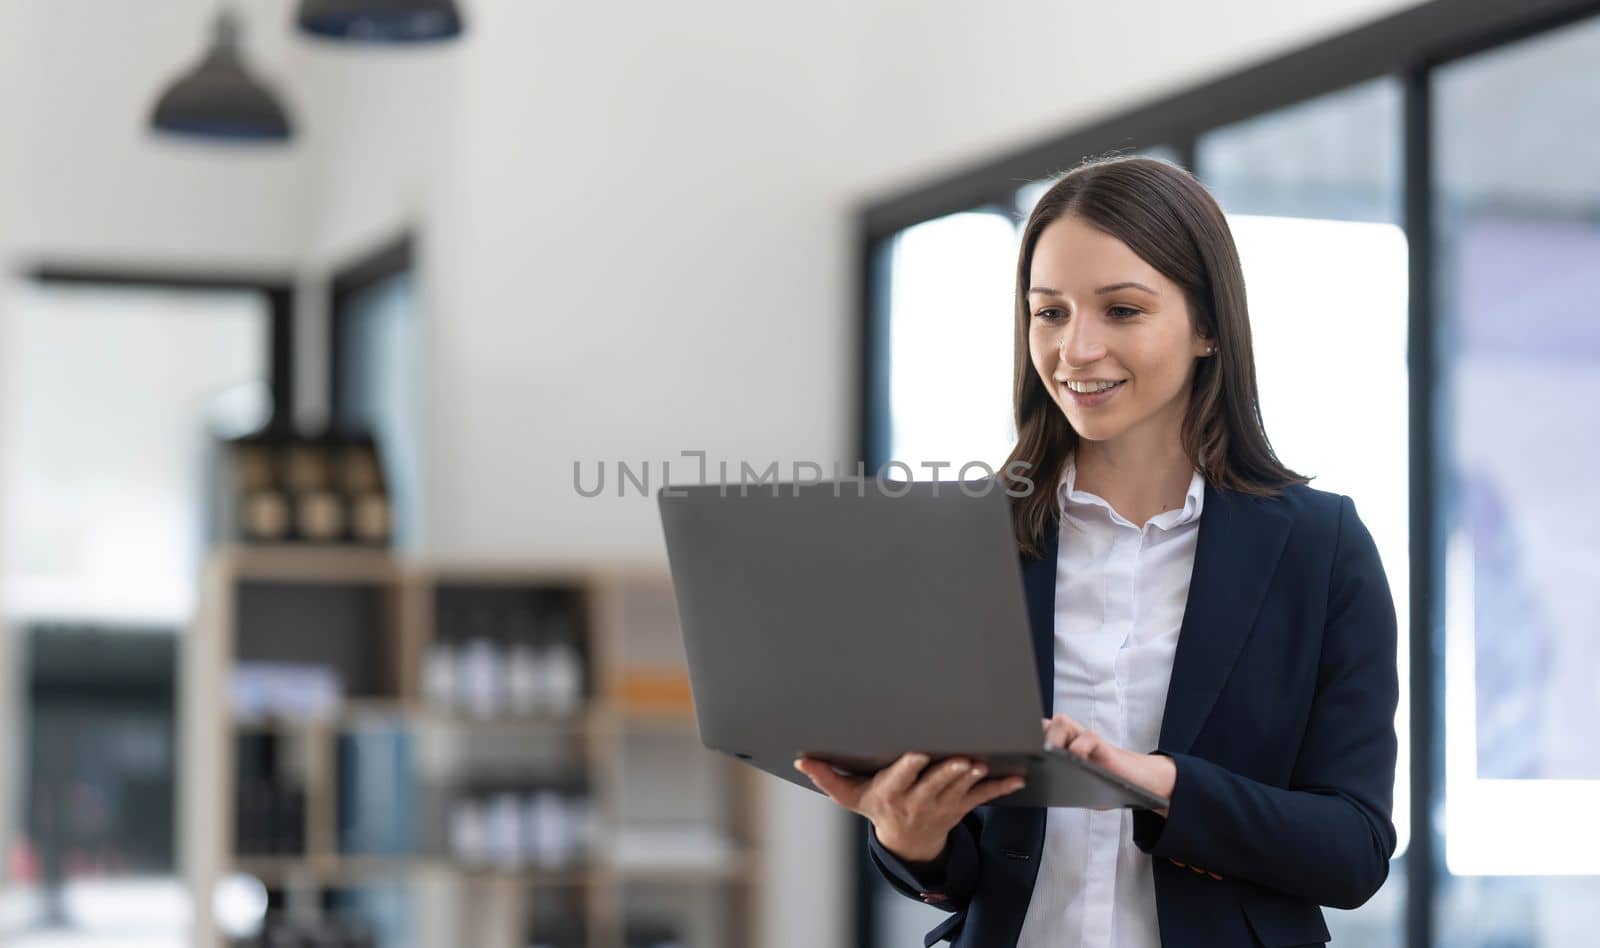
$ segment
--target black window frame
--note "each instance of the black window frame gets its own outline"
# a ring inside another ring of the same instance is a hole
[[[1409,501],[1410,553],[1410,730],[1411,822],[1404,927],[1407,948],[1431,948],[1436,940],[1437,881],[1444,871],[1442,838],[1434,816],[1442,800],[1442,605],[1443,530],[1433,493],[1444,460],[1436,446],[1442,420],[1434,403],[1439,333],[1435,303],[1436,261],[1434,234],[1431,75],[1438,67],[1600,15],[1598,0],[1434,0],[1169,96],[1163,97],[953,173],[936,182],[883,197],[864,206],[856,217],[858,335],[857,456],[874,473],[888,457],[888,349],[889,250],[896,234],[910,226],[957,212],[1012,206],[1017,188],[1069,168],[1086,156],[1164,145],[1176,149],[1182,166],[1194,168],[1196,141],[1207,132],[1388,76],[1399,80],[1402,88],[1402,224],[1408,239]],[[855,925],[857,945],[872,947],[875,927],[873,868],[864,843],[865,820],[856,818],[862,843],[857,847]]]

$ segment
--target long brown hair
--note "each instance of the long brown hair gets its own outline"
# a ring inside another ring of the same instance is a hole
[[[1034,249],[1045,226],[1069,214],[1118,239],[1183,290],[1194,327],[1217,346],[1217,355],[1198,360],[1180,433],[1185,452],[1209,485],[1262,496],[1276,496],[1284,486],[1308,483],[1309,479],[1284,467],[1273,453],[1261,420],[1243,274],[1231,233],[1215,198],[1185,169],[1158,159],[1119,156],[1088,159],[1055,182],[1037,202],[1024,228],[1017,267],[1015,312],[1014,409],[1018,439],[1001,475],[1015,498],[1012,514],[1020,550],[1035,558],[1041,555],[1039,542],[1047,526],[1058,517],[1056,485],[1079,436],[1050,395],[1032,364],[1029,347],[1030,310],[1027,298]],[[1033,485],[1018,487],[1018,470]]]

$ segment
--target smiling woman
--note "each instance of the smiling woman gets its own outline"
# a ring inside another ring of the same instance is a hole
[[[1024,227],[1016,274],[1013,394],[1017,441],[1005,466],[1042,704],[1044,741],[1100,765],[1170,802],[1155,811],[993,805],[1015,787],[989,778],[982,754],[934,764],[915,748],[877,775],[847,779],[804,760],[797,765],[831,800],[866,817],[872,863],[896,892],[949,913],[924,939],[966,946],[1194,948],[1320,944],[1330,937],[1320,907],[1354,908],[1382,887],[1397,840],[1392,815],[1397,746],[1396,613],[1377,547],[1349,497],[1318,489],[1279,462],[1262,425],[1241,264],[1229,226],[1215,200],[1187,171],[1163,161],[1134,157],[1091,161],[1066,174],[1040,197]]]

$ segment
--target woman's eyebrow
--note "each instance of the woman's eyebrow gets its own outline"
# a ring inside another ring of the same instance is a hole
[[[1132,288],[1141,290],[1152,295],[1158,295],[1156,291],[1145,285],[1134,281],[1125,281],[1098,288],[1094,291],[1097,295],[1101,295],[1128,288]],[[1058,297],[1062,295],[1060,291],[1049,287],[1032,287],[1027,291],[1027,295],[1039,294],[1050,295]]]

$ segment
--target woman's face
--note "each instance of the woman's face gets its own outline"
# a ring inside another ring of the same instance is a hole
[[[1030,357],[1037,373],[1075,431],[1085,439],[1106,443],[1132,432],[1149,432],[1153,443],[1179,436],[1195,359],[1204,355],[1209,343],[1194,331],[1182,290],[1114,237],[1071,215],[1052,222],[1040,233],[1032,257],[1028,296]],[[1075,393],[1067,383],[1117,382],[1115,388],[1094,394]]]

